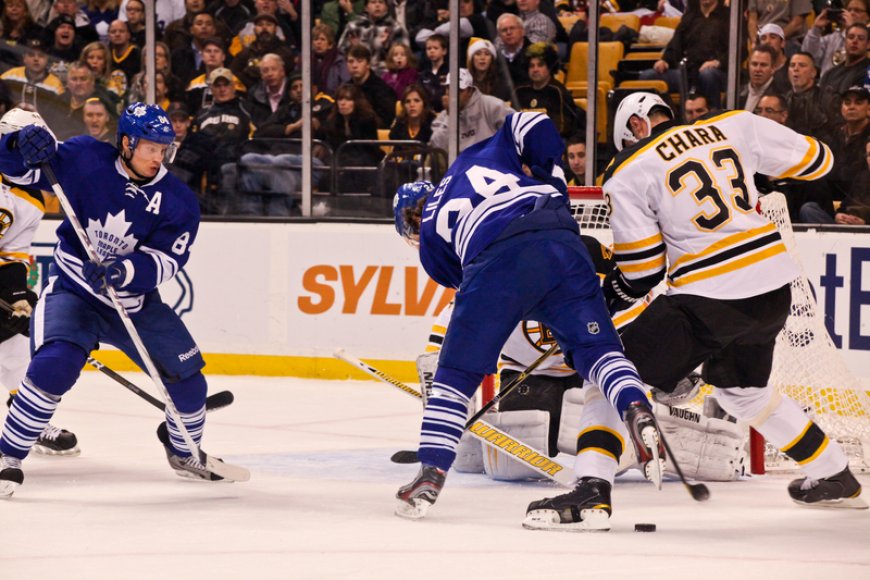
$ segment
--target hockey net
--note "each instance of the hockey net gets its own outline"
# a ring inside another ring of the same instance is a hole
[[[770,382],[782,393],[797,401],[830,438],[839,442],[847,453],[853,471],[870,472],[870,464],[864,450],[870,448],[870,397],[858,378],[849,370],[830,337],[824,323],[824,316],[816,302],[815,296],[806,276],[802,275],[792,283],[792,307],[785,326],[777,339]],[[608,209],[600,187],[569,188],[572,211],[583,232],[606,244],[612,244],[612,235],[609,230]],[[803,271],[788,213],[784,195],[775,192],[760,199],[760,208],[763,214],[776,224],[791,255]],[[753,464],[771,471],[789,471],[797,469],[796,464],[757,436],[750,453]],[[691,404],[699,410],[710,388],[706,386]],[[755,472],[764,472],[756,467]]]

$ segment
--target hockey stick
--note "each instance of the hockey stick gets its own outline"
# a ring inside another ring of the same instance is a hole
[[[248,469],[223,462],[210,456],[195,442],[185,426],[156,367],[142,341],[140,336],[113,287],[107,285],[106,292],[146,368],[147,373],[164,399],[166,411],[175,423],[178,430],[192,454],[211,472],[229,481],[246,481],[251,478]],[[45,161],[41,168],[50,184],[78,238],[86,252],[90,261],[100,264],[100,259],[89,239],[55,174],[49,163]]]
[[[483,420],[477,420],[468,427],[470,434],[485,444],[534,470],[544,476],[567,488],[573,488],[576,482],[576,478],[571,470],[541,452]],[[415,389],[360,360],[348,354],[343,349],[339,349],[334,353],[335,357],[382,381],[395,387],[409,395],[418,399],[422,398],[421,393]]]
[[[656,421],[656,429],[672,465],[678,476],[694,500],[701,502],[709,499],[710,495],[708,487],[702,483],[697,483],[693,484],[688,481],[678,463],[662,431]]]
[[[99,361],[89,356],[86,361],[90,365],[126,388],[160,410],[165,410],[165,405],[163,403]],[[233,393],[229,391],[221,391],[206,398],[206,410],[211,411],[220,409],[233,403],[234,399]],[[0,309],[10,314],[15,311],[8,302],[0,298]]]
[[[521,384],[545,361],[552,355],[561,351],[557,344],[544,352],[539,358],[534,361],[523,371],[506,385],[500,389],[498,393],[470,418],[466,424],[467,429],[477,420],[491,409],[496,404]]]

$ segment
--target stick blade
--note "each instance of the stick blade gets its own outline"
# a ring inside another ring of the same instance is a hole
[[[234,401],[234,396],[232,392],[226,390],[214,394],[207,397],[206,402],[206,410],[209,411],[217,410],[231,405]]]
[[[400,450],[393,454],[390,459],[392,462],[400,464],[409,464],[418,463],[419,459],[417,451],[411,450]]]
[[[213,473],[221,477],[226,481],[231,482],[245,482],[250,480],[250,471],[243,467],[224,462],[219,459],[206,455],[206,460],[204,463],[207,469]]]

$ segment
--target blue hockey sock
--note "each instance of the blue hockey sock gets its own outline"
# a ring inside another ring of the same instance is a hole
[[[207,385],[204,377],[200,371],[192,376],[175,383],[167,384],[167,388],[184,425],[194,441],[198,446],[202,438],[205,420],[205,400],[207,392]],[[168,412],[166,418],[171,445],[178,456],[186,457],[191,455],[191,451],[182,437],[177,425]]]
[[[597,385],[622,418],[630,403],[641,400],[645,405],[650,406],[641,380],[635,367],[621,352],[611,351],[600,358],[592,365],[588,376]]]
[[[19,388],[14,398],[5,422],[0,439],[0,453],[21,459],[26,457],[53,415],[60,401],[60,397],[51,395],[38,389],[26,379]]]
[[[422,463],[432,465],[446,471],[450,468],[456,456],[456,448],[465,429],[468,413],[468,404],[471,396],[479,385],[482,374],[440,367],[432,384],[432,393],[428,398],[422,421],[420,442],[418,457]]]

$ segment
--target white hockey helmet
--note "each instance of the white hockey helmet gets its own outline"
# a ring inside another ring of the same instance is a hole
[[[614,116],[614,132],[613,136],[614,144],[618,152],[622,150],[624,141],[631,143],[637,142],[637,139],[632,132],[629,125],[629,121],[632,116],[638,116],[647,126],[649,133],[652,129],[649,119],[649,113],[655,107],[661,107],[670,113],[670,116],[673,120],[673,113],[670,108],[657,94],[648,92],[636,92],[625,97],[620,103]]]
[[[37,112],[15,107],[4,114],[0,120],[0,136],[12,133],[20,130],[27,126],[32,125],[40,126],[52,132],[43,119]]]

